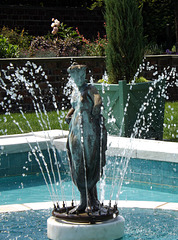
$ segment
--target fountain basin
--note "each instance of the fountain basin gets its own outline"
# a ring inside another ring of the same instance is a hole
[[[47,234],[49,239],[56,240],[84,240],[82,239],[89,240],[112,240],[120,238],[124,235],[124,225],[125,221],[123,217],[119,215],[115,218],[104,222],[93,224],[82,224],[66,222],[56,218],[56,217],[51,216],[53,217],[48,218],[47,223]]]
[[[151,240],[159,240],[168,239],[174,240],[178,238],[178,227],[176,223],[177,217],[177,204],[168,203],[165,205],[159,203],[161,202],[147,202],[120,201],[120,209],[125,219],[125,231],[124,240],[132,240],[136,237],[138,239]],[[1,233],[1,239],[13,239],[17,238],[23,240],[27,238],[43,240],[47,240],[46,227],[46,222],[51,212],[50,206],[53,207],[52,203],[31,203],[26,207],[26,211],[22,211],[14,212],[8,212],[0,214],[0,218],[1,226],[3,226]],[[172,205],[174,211],[170,211]],[[35,227],[35,233],[34,230],[34,225]]]
[[[165,236],[173,240],[176,235],[176,227],[174,213],[166,212],[159,209],[172,209],[177,210],[177,203],[171,203],[173,200],[176,202],[176,194],[174,194],[173,198],[169,199],[165,197],[163,189],[156,196],[163,196],[157,200],[156,197],[150,199],[154,192],[155,191],[148,192],[149,195],[135,191],[138,189],[134,188],[133,200],[139,200],[139,202],[132,201],[128,196],[124,197],[128,201],[119,201],[119,210],[121,209],[122,214],[125,218],[127,222],[127,228],[125,228],[125,236],[127,240],[133,239],[137,230],[137,229],[144,228],[143,232],[138,231],[136,236],[145,239],[151,238],[156,240],[165,238]],[[159,163],[164,167],[174,182],[172,189],[177,190],[177,176],[175,171],[173,176],[172,174],[167,168],[167,164],[171,165],[173,168],[177,169],[176,165],[178,157],[178,143],[164,142],[158,141],[135,139],[119,138],[114,136],[109,138],[109,144],[112,143],[109,148],[107,154],[113,156],[116,154],[120,156],[124,150],[124,146],[127,152],[132,148],[130,154],[133,158],[138,157],[142,163],[143,159],[151,159],[144,162],[144,170],[143,174],[145,177],[148,170],[149,165],[152,170],[149,174],[153,174],[153,165],[154,162]],[[31,215],[38,215],[35,210],[40,208],[41,209],[48,208],[53,206],[52,202],[39,203],[28,203],[36,199],[29,194],[29,188],[22,189],[18,189],[22,192],[26,189],[28,190],[28,196],[33,198],[25,199],[21,196],[22,200],[19,200],[19,192],[17,201],[13,194],[13,203],[23,203],[17,208],[17,204],[11,205],[0,206],[0,211],[4,213],[13,211],[34,210],[32,211],[28,211],[28,218],[26,211],[20,213],[6,214],[9,221],[12,221],[12,225],[6,224],[8,222],[4,220],[4,214],[2,216],[2,224],[4,227],[4,236],[9,234],[10,229],[19,228],[23,227],[24,231],[23,235],[20,233],[24,239],[27,234],[33,238],[34,237],[34,233],[33,229],[35,224],[37,229],[35,234],[38,239],[42,239],[46,239],[46,221],[51,213],[51,209],[44,213],[40,211],[39,218],[38,220],[32,216],[31,224],[25,222],[29,220]],[[27,151],[28,149],[24,149],[22,143],[28,148],[28,144],[27,141],[35,144],[36,140],[31,141],[32,136],[17,136],[10,136],[1,137],[1,151],[5,154],[11,155],[13,149],[13,153],[22,150]],[[66,138],[58,133],[59,129],[54,136],[51,136],[57,149],[63,151],[66,145]],[[168,178],[162,168],[156,168],[155,170],[158,176],[158,173],[164,176],[164,182],[162,182],[160,186],[164,187],[167,182]],[[41,142],[46,142],[45,135],[47,135],[42,132],[34,134],[41,138]],[[1,167],[1,171],[5,168],[7,174],[8,158]],[[164,202],[141,202],[143,195],[147,201],[149,200],[154,201],[162,201],[164,198]],[[140,166],[139,160],[135,159],[129,163],[132,163],[132,169],[137,162]],[[19,234],[13,231],[9,237],[14,238]],[[8,191],[1,191],[1,202],[3,198],[3,193],[8,194]],[[9,165],[12,167],[17,165],[17,160],[16,162],[13,156],[13,165]],[[154,226],[150,232],[150,221],[154,222]],[[150,219],[144,217],[149,213],[150,210]],[[44,196],[39,200],[44,201],[48,201],[49,199],[45,200]],[[20,214],[24,214],[25,218],[21,218]],[[20,215],[18,222],[15,217]],[[25,181],[27,177],[20,181],[20,183]],[[2,177],[1,179],[1,183],[5,184]],[[39,222],[43,220],[43,227]],[[146,209],[144,208],[152,208],[155,210]],[[39,188],[38,190],[38,201],[39,199]],[[129,208],[126,213],[125,208]],[[140,211],[140,216],[136,211]],[[46,218],[43,218],[43,214],[45,214]],[[9,181],[13,182],[11,177]],[[4,201],[2,204],[8,204]],[[138,195],[140,199],[136,199]],[[169,220],[165,220],[168,216]],[[36,234],[40,234],[38,238]],[[24,159],[24,164],[27,159]],[[170,196],[170,191],[167,195]],[[153,175],[151,175],[153,182]],[[22,223],[19,224],[20,219]],[[26,204],[23,202],[29,202]],[[164,213],[166,215],[160,215]],[[128,225],[128,220],[129,222],[129,228]]]

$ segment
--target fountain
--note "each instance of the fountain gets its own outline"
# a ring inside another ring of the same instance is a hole
[[[53,239],[61,239],[65,240],[76,239],[97,239],[95,240],[104,239],[110,240],[122,237],[124,234],[124,218],[120,216],[116,204],[111,208],[111,204],[105,205],[98,200],[96,184],[102,176],[104,166],[106,161],[105,158],[105,153],[107,146],[107,134],[102,113],[102,101],[100,96],[95,87],[86,83],[86,66],[73,63],[68,69],[69,74],[76,84],[76,87],[72,95],[71,102],[72,107],[69,111],[66,117],[66,120],[69,124],[69,134],[67,144],[67,150],[70,168],[73,182],[77,187],[80,193],[80,203],[78,206],[74,206],[72,198],[70,207],[63,204],[62,209],[57,202],[52,213],[53,216],[48,219],[47,224],[48,238]]]
[[[101,177],[105,181],[105,170],[106,132],[104,122],[102,105],[100,96],[94,87],[85,82],[85,72],[86,66],[83,65],[73,64],[68,70],[75,83],[72,98],[72,108],[67,115],[66,120],[69,124],[70,131],[68,138],[67,147],[71,172],[74,184],[77,186],[81,196],[79,205],[74,204],[73,198],[71,198],[71,204],[68,206],[63,193],[61,198],[58,195],[58,184],[60,182],[61,192],[64,192],[60,175],[60,169],[52,139],[50,144],[46,142],[49,155],[51,154],[50,149],[52,148],[55,158],[55,165],[53,165],[51,159],[49,169],[53,170],[49,172],[45,159],[38,144],[34,147],[28,142],[31,150],[31,154],[34,155],[41,169],[45,168],[47,173],[46,175],[42,173],[48,188],[52,200],[53,200],[54,208],[52,212],[53,216],[48,219],[48,238],[53,239],[104,239],[111,240],[122,237],[124,233],[124,219],[119,213],[117,205],[122,184],[129,160],[133,151],[132,147],[134,134],[130,140],[130,149],[125,150],[126,144],[125,144],[121,159],[117,162],[116,157],[113,162],[112,175],[111,197],[113,194],[113,189],[117,187],[116,203],[111,205],[110,200],[106,205],[103,196],[98,199],[96,188],[96,184]],[[6,98],[0,105],[5,109],[7,117],[10,113],[10,110],[13,110],[13,104],[19,105],[19,109],[23,118],[26,118],[18,101],[23,101],[23,96],[17,92],[21,83],[23,83],[31,96],[34,104],[34,108],[45,135],[49,134],[44,132],[47,129],[44,123],[47,118],[48,121],[47,113],[40,94],[40,89],[33,74],[40,72],[40,76],[46,78],[46,76],[41,68],[29,62],[28,61],[24,68],[16,70],[14,76],[10,76],[5,72],[6,81],[12,82],[12,87],[1,79],[1,86],[6,92],[10,99]],[[88,161],[93,163],[93,155],[95,160],[90,172],[87,167]],[[19,123],[11,116],[13,123],[21,129]],[[57,106],[54,95],[52,98],[55,109],[57,111]],[[28,119],[25,119],[30,128],[33,135],[33,130],[29,124]],[[65,199],[63,204],[59,203],[60,198]],[[32,79],[28,79],[27,67],[29,72]],[[52,177],[54,177],[55,188],[52,184]],[[51,92],[52,87],[46,79]],[[59,181],[55,178],[58,171]],[[10,64],[10,70],[13,70],[13,66]],[[116,144],[119,151],[121,147]],[[34,92],[38,90],[38,95]],[[119,185],[118,183],[116,179],[119,179]],[[100,180],[102,188],[103,183]],[[74,143],[76,138],[77,144]],[[117,155],[117,151],[113,154]],[[36,153],[39,152],[40,157]],[[54,166],[58,169],[53,169]],[[50,184],[48,184],[48,177]],[[14,77],[16,81],[13,81]],[[95,173],[93,176],[93,170]]]

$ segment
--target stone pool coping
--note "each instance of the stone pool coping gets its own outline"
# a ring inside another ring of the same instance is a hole
[[[34,132],[23,134],[18,134],[10,135],[0,136],[0,153],[8,154],[13,153],[26,152],[30,150],[30,146],[33,147],[38,143],[42,151],[43,150],[47,148],[47,143],[53,142],[56,138],[60,139],[61,138],[67,137],[68,133],[68,131],[60,130],[51,130],[49,131],[44,131]]]
[[[119,209],[126,208],[138,208],[149,209],[160,210],[158,209],[165,210],[171,210],[178,211],[178,203],[170,202],[163,202],[143,201],[128,201],[120,200],[118,203],[118,207]],[[53,202],[37,202],[35,203],[28,203],[18,204],[4,205],[0,205],[0,213],[17,212],[19,212],[31,210],[35,210],[52,209],[53,207]],[[66,201],[66,206],[70,206],[71,202],[70,201]],[[104,204],[108,204],[109,202],[110,201],[106,200],[105,199]],[[111,203],[113,206],[115,203],[115,201],[113,199]],[[63,202],[62,201],[58,203],[61,207]],[[76,201],[76,204],[78,204],[78,201]]]
[[[106,153],[107,155],[112,156],[116,156],[114,155],[121,156],[127,156],[133,158],[162,161],[173,162],[174,162],[178,163],[178,143],[176,142],[158,141],[154,140],[140,139],[134,139],[122,137],[112,136],[108,136],[108,149]],[[63,150],[66,148],[66,144],[67,138],[62,138],[58,139],[54,139],[54,144],[57,150]]]
[[[127,156],[133,158],[152,160],[172,162],[178,163],[178,142],[173,142],[161,141],[141,139],[135,139],[122,137],[112,136],[108,136],[108,149],[106,154],[112,156],[116,155],[119,156]],[[35,146],[37,142],[38,142],[42,150],[46,148],[47,144],[51,143],[55,146],[57,150],[65,150],[66,146],[68,131],[60,130],[52,130],[50,131],[43,131],[23,134],[0,136],[0,153],[8,154],[9,153],[22,152],[29,151],[31,147]]]

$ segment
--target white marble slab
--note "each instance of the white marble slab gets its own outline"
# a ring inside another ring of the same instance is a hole
[[[124,234],[124,228],[125,220],[122,216],[118,215],[115,219],[113,219],[100,223],[92,224],[70,223],[65,221],[61,221],[57,218],[53,217],[48,218],[47,223],[47,234],[49,239],[56,240],[60,239],[63,240],[75,240],[73,239],[82,240],[111,240],[121,238]]]
[[[108,136],[108,147],[106,153],[108,155],[113,156],[113,155],[130,157],[135,158],[163,161],[174,162],[178,162],[178,142],[170,142],[151,140],[139,139],[135,139],[113,136]],[[0,136],[0,153],[9,153],[22,152],[29,151],[31,146],[34,147],[38,143],[42,149],[46,149],[48,144],[54,144],[58,150],[66,150],[66,143],[67,139],[68,131],[58,130],[53,130],[49,131],[45,131],[37,132],[26,134],[13,135],[7,136]]]
[[[68,131],[64,130],[52,130],[48,131],[44,131],[34,132],[34,136],[43,138],[52,139],[52,140],[55,139],[63,138],[68,136]]]
[[[36,203],[28,203],[22,204],[26,207],[27,207],[32,210],[37,210],[46,209],[53,208],[54,207],[52,202],[38,202]]]
[[[168,203],[161,205],[156,208],[160,209],[169,210],[174,210],[178,211],[178,203]]]
[[[22,204],[12,204],[10,205],[1,205],[0,208],[0,213],[11,212],[13,212],[26,211],[31,209],[29,207]]]
[[[40,146],[41,150],[47,149],[47,146],[51,144],[53,144],[53,140],[56,139],[63,137],[65,137],[68,135],[68,131],[58,130],[52,130],[50,131],[42,131],[25,134],[19,134],[3,136],[0,136],[0,153],[8,154],[13,153],[26,152],[31,150],[31,148],[33,148],[38,145]]]
[[[178,143],[176,142],[170,142],[151,140],[137,139],[133,139],[121,137],[108,136],[108,145],[107,149],[106,154],[110,156],[122,156],[134,158],[153,160],[161,161],[174,162],[178,163]],[[60,139],[55,139],[54,142],[55,147],[59,150],[65,150],[66,146],[67,138],[64,138]]]

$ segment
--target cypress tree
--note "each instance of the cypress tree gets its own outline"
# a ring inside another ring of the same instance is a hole
[[[107,70],[109,77],[111,83],[116,83],[120,80],[125,78],[129,82],[134,76],[143,58],[143,23],[142,16],[137,4],[136,0],[105,0],[105,9],[106,31],[108,42],[106,53],[106,64]]]

